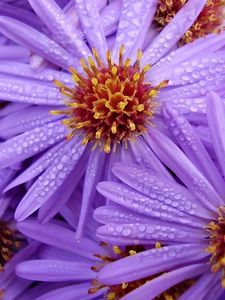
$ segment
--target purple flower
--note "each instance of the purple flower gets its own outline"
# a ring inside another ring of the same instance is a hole
[[[149,147],[151,137],[149,131],[153,122],[161,131],[168,133],[160,118],[156,103],[169,102],[194,119],[196,112],[205,113],[205,94],[210,91],[216,91],[223,96],[224,52],[225,34],[212,35],[176,50],[176,43],[190,27],[206,3],[206,0],[191,0],[181,9],[170,23],[154,38],[155,30],[148,31],[156,9],[156,1],[122,1],[114,1],[105,6],[105,1],[98,1],[98,10],[94,1],[74,1],[64,8],[63,1],[58,1],[63,9],[59,7],[55,1],[29,0],[34,11],[26,7],[27,17],[23,24],[19,12],[14,15],[8,10],[9,16],[0,16],[0,29],[6,36],[37,55],[30,67],[27,63],[3,61],[0,65],[0,98],[12,102],[7,108],[13,111],[0,120],[1,137],[7,140],[0,145],[0,164],[2,169],[23,161],[25,167],[19,176],[6,187],[5,191],[29,181],[30,188],[17,207],[15,214],[17,220],[22,221],[39,209],[39,221],[47,221],[58,212],[68,200],[77,187],[84,191],[79,224],[77,230],[77,238],[81,237],[84,225],[92,208],[98,206],[103,199],[96,195],[96,185],[99,181],[112,178],[111,165],[118,160],[136,162],[140,165],[167,173]],[[90,149],[96,145],[104,148],[105,152]],[[161,88],[159,96],[156,96],[159,89],[169,81],[168,87]],[[64,71],[70,68],[76,87],[70,74]],[[66,106],[62,99],[62,94],[66,95]],[[56,115],[49,115],[50,110],[57,111]],[[68,142],[64,137],[68,135],[73,138]],[[53,79],[62,93],[52,83]],[[117,145],[115,152],[109,150]],[[79,16],[80,27],[78,27],[77,16]],[[143,50],[142,58],[139,48]],[[63,110],[63,116],[58,115]],[[87,61],[90,55],[88,66]]]
[[[175,176],[169,176],[153,170],[148,170],[133,164],[117,163],[113,168],[113,172],[120,182],[104,182],[98,184],[98,190],[113,203],[99,208],[95,212],[95,218],[105,225],[98,228],[97,236],[101,239],[117,245],[148,244],[160,243],[164,246],[157,249],[148,250],[120,260],[104,267],[99,273],[98,280],[104,284],[113,285],[140,279],[162,272],[167,272],[153,280],[148,282],[121,299],[152,299],[174,285],[187,279],[194,278],[195,283],[178,299],[223,299],[225,283],[224,270],[225,204],[224,206],[225,186],[224,178],[225,174],[224,156],[225,152],[224,130],[225,112],[223,101],[216,93],[212,93],[207,96],[207,117],[209,129],[209,140],[206,144],[207,150],[203,144],[206,140],[198,134],[198,126],[191,126],[185,117],[167,104],[162,107],[163,116],[175,140],[182,150],[170,139],[154,128],[150,133],[150,143],[159,158],[167,168],[174,172]],[[201,125],[201,132],[207,133],[208,127]]]

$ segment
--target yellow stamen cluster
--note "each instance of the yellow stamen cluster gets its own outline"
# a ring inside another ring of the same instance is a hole
[[[213,221],[212,221],[208,224],[207,229],[209,231],[210,235],[210,244],[206,249],[211,255],[210,261],[212,265],[212,269],[211,267],[212,272],[222,271],[222,275],[221,282],[223,288],[225,288],[225,206],[224,208],[223,206],[219,208],[219,214],[217,222]]]
[[[6,224],[1,221],[0,222],[0,271],[2,271],[4,270],[4,266],[12,257],[18,250],[22,245],[22,241],[21,240],[18,236],[18,233],[14,230],[10,229]],[[0,296],[1,294],[1,289],[0,291]]]
[[[146,131],[146,126],[150,121],[153,116],[156,104],[153,99],[158,93],[159,89],[167,85],[168,81],[164,81],[160,84],[154,87],[149,83],[145,81],[145,74],[150,70],[150,65],[146,65],[142,70],[140,66],[140,62],[142,55],[142,51],[138,51],[136,60],[133,65],[130,58],[124,59],[124,46],[120,47],[119,60],[118,65],[112,61],[110,50],[107,53],[107,63],[104,63],[100,58],[96,49],[92,49],[94,58],[88,57],[88,65],[83,58],[80,62],[85,75],[78,73],[75,69],[71,68],[72,77],[75,82],[75,88],[68,87],[58,81],[54,81],[59,88],[62,94],[67,97],[66,105],[68,109],[61,111],[52,111],[53,114],[62,114],[68,117],[61,122],[68,126],[69,132],[66,138],[71,139],[76,133],[84,133],[83,144],[93,142],[93,149],[98,145],[108,154],[111,150],[112,146],[116,147],[118,143],[125,142],[125,144],[136,136]]]
[[[184,35],[179,42],[179,46],[191,42],[197,38],[203,37],[211,33],[218,33],[225,29],[223,24],[225,15],[224,16],[225,0],[208,0],[199,16],[191,27]],[[159,0],[159,5],[155,17],[155,21],[157,25],[161,28],[165,27],[173,18],[176,14],[189,0]]]
[[[139,287],[152,280],[162,274],[158,274],[155,276],[151,276],[130,282],[125,282],[121,284],[112,286],[106,286],[102,284],[95,280],[93,282],[94,287],[89,289],[89,294],[94,294],[99,290],[103,288],[108,288],[105,300],[118,300],[135,289]],[[104,265],[122,258],[129,256],[135,255],[135,254],[145,250],[145,247],[141,245],[137,246],[127,246],[123,249],[117,246],[113,246],[112,249],[114,253],[114,257],[109,257],[98,255],[94,255],[101,259],[103,263],[100,263],[96,266],[92,267],[92,270],[99,271]],[[179,298],[184,291],[193,285],[194,281],[192,280],[187,280],[171,288],[155,298],[155,300],[175,300]],[[160,248],[161,245],[158,241],[155,245],[155,248]],[[109,246],[105,243],[101,244],[105,247]]]

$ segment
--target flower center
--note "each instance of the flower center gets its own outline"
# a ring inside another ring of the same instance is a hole
[[[127,282],[118,285],[108,286],[103,285],[94,279],[93,283],[94,287],[89,289],[89,294],[93,294],[97,292],[100,288],[108,288],[106,293],[105,300],[118,300],[135,289],[139,287],[152,280],[161,274],[156,275],[147,277],[136,280],[135,281]],[[144,246],[140,245],[136,246],[127,246],[123,248],[123,249],[117,246],[113,246],[112,249],[114,253],[113,257],[108,256],[96,255],[95,256],[101,259],[102,262],[97,265],[92,267],[92,270],[99,271],[104,265],[122,258],[133,255],[142,251],[146,250]],[[180,283],[174,286],[160,295],[155,298],[155,300],[175,300],[179,298],[183,292],[193,285],[194,280],[190,279]],[[155,248],[160,248],[161,244],[157,242],[155,245]],[[103,243],[104,248],[109,246],[105,243]]]
[[[23,243],[21,238],[19,236],[17,231],[9,228],[3,221],[0,221],[0,272],[4,270],[4,266],[13,256],[21,247]]]
[[[221,282],[223,288],[225,288],[225,207],[223,206],[219,208],[219,214],[218,219],[215,223],[215,221],[211,221],[208,225],[207,227],[207,231],[209,231],[210,235],[210,245],[206,249],[211,255],[210,261],[212,265],[211,271],[216,272],[220,270],[222,271],[222,275]]]
[[[72,88],[66,86],[60,82],[55,80],[55,84],[60,88],[61,93],[68,97],[66,104],[69,109],[61,111],[52,111],[53,114],[63,114],[68,117],[61,122],[69,128],[68,140],[70,139],[77,133],[84,133],[83,144],[93,142],[93,147],[100,146],[106,153],[110,152],[113,145],[115,148],[118,143],[123,142],[127,143],[130,139],[146,131],[146,126],[150,121],[153,116],[156,104],[153,99],[157,94],[159,89],[167,85],[168,81],[164,81],[158,85],[153,87],[150,83],[145,82],[145,74],[150,69],[150,65],[146,65],[142,70],[140,66],[140,61],[143,53],[139,50],[137,54],[137,58],[134,64],[131,64],[131,59],[124,60],[124,47],[121,45],[119,56],[119,64],[113,64],[110,51],[107,52],[107,63],[104,63],[100,58],[96,49],[93,50],[94,61],[90,56],[88,59],[88,66],[83,58],[80,60],[85,76],[82,75],[72,68],[70,68],[74,82],[76,87]]]
[[[188,31],[184,35],[180,40],[179,45],[182,45],[191,42],[197,38],[203,37],[211,33],[218,33],[224,30],[223,22],[224,20],[224,12],[225,0],[208,0],[203,9],[196,20]],[[172,19],[176,14],[184,5],[189,0],[159,0],[159,5],[155,17],[155,21],[158,27],[162,28],[166,26]]]

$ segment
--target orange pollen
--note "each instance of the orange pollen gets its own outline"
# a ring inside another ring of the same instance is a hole
[[[4,266],[13,256],[21,247],[23,243],[19,236],[18,237],[18,232],[14,230],[9,228],[3,221],[0,221],[0,272],[4,270]],[[0,288],[0,296],[2,292]]]
[[[131,138],[144,133],[149,120],[153,117],[156,104],[153,98],[157,95],[159,89],[167,85],[168,81],[164,81],[160,84],[154,87],[149,83],[145,81],[145,76],[151,66],[147,65],[142,70],[140,63],[142,52],[138,51],[135,63],[132,66],[130,58],[124,59],[124,47],[121,45],[119,56],[119,63],[115,64],[112,60],[110,51],[108,49],[106,57],[107,63],[104,63],[100,58],[96,49],[92,50],[94,58],[89,57],[87,65],[84,59],[79,60],[85,74],[86,75],[82,75],[72,68],[70,68],[75,85],[74,88],[68,87],[56,80],[54,82],[59,88],[61,93],[67,97],[66,104],[68,108],[62,111],[52,111],[51,114],[62,114],[68,117],[62,122],[68,127],[69,131],[67,138],[71,138],[77,133],[83,132],[84,136],[82,144],[86,144],[90,142],[94,143],[93,149],[98,145],[107,153],[111,152],[112,145],[116,146],[118,143],[123,142],[127,143]]]
[[[106,300],[118,300],[132,291],[137,288],[152,280],[161,274],[156,275],[147,277],[130,282],[124,282],[124,283],[112,286],[107,286],[103,285],[96,280],[92,280],[93,287],[89,289],[89,294],[93,294],[103,288],[107,288],[107,291],[105,297]],[[122,258],[133,255],[140,252],[145,250],[145,246],[140,245],[136,246],[128,246],[124,247],[114,246],[112,248],[114,254],[111,258],[99,255],[94,255],[101,258],[102,262],[91,268],[96,272],[100,270],[104,265]],[[181,295],[185,291],[194,284],[194,280],[189,279],[171,288],[155,298],[154,300],[177,300]],[[155,244],[155,248],[159,248],[163,246],[158,242]],[[104,243],[104,248],[109,246],[105,243]]]
[[[211,254],[210,262],[213,266],[211,268],[212,272],[222,271],[221,274],[221,283],[223,288],[225,288],[225,207],[221,206],[219,209],[218,216],[218,220],[216,221],[211,221],[206,228],[210,235],[210,243],[206,250]]]
[[[225,0],[208,0],[198,17],[188,31],[184,35],[179,42],[179,46],[189,43],[198,38],[203,37],[211,33],[219,33],[225,29],[223,24],[225,15],[224,16]],[[155,22],[159,28],[165,27],[173,18],[176,14],[189,0],[159,0],[159,4],[156,13],[155,18]]]

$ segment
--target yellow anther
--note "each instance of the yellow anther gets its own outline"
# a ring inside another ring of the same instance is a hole
[[[129,253],[131,256],[136,254],[137,252],[134,250],[130,250]]]
[[[127,288],[129,284],[127,283],[122,283],[122,289],[126,289]]]
[[[140,73],[135,73],[133,77],[133,80],[137,82],[140,78]]]
[[[104,148],[104,150],[106,153],[110,153],[111,149],[111,144],[110,146],[111,142],[111,140],[112,139],[108,138],[105,143]]]
[[[139,104],[137,107],[137,110],[140,112],[144,111],[145,107],[143,104]]]
[[[119,102],[118,107],[119,105],[119,108],[123,111],[127,104],[124,102]]]
[[[117,71],[118,71],[117,67],[115,65],[111,68],[113,69],[111,70],[113,75],[116,76],[117,75]]]
[[[84,145],[85,145],[90,141],[93,136],[93,134],[91,133],[89,134],[85,137],[83,138],[82,143]]]
[[[111,128],[111,132],[114,134],[116,134],[117,130],[116,122],[113,122],[113,124]]]
[[[115,246],[113,246],[113,250],[115,254],[121,254],[122,252],[123,251],[119,248],[121,247]]]
[[[143,55],[142,51],[139,49],[138,48],[137,56],[137,60],[140,61]]]
[[[96,79],[95,77],[91,79],[91,83],[92,81],[93,86],[96,86],[94,87],[98,86],[98,82],[97,77]]]
[[[64,113],[63,111],[52,110],[51,109],[50,114],[55,115],[65,114]]]
[[[157,96],[158,92],[158,90],[156,90],[152,89],[149,93],[149,97],[153,97]]]
[[[115,299],[116,295],[116,293],[114,292],[110,292],[107,297],[107,300],[111,300]]]
[[[130,120],[128,118],[128,123],[131,130],[132,131],[134,131],[136,128],[135,124]]]
[[[95,64],[92,58],[89,56],[88,58],[88,62],[91,68],[95,68]]]
[[[129,67],[131,63],[131,59],[129,58],[127,58],[125,62],[125,67],[128,68]]]
[[[101,113],[97,112],[95,112],[94,117],[95,119],[99,119],[101,117]]]
[[[68,104],[69,107],[74,108],[87,108],[87,104],[83,103],[80,103],[72,102]]]
[[[75,127],[77,129],[81,129],[81,128],[89,126],[91,122],[89,121],[84,121],[86,122],[81,122],[76,124]]]
[[[92,51],[96,61],[99,67],[103,66],[102,65],[102,62],[99,56],[99,54],[96,48],[93,48]]]
[[[155,244],[155,248],[157,248],[157,249],[162,247],[161,243],[160,242],[156,242]]]
[[[75,82],[79,83],[80,81],[80,79],[77,74],[72,74],[72,78]]]
[[[107,52],[107,59],[109,68],[111,68],[112,64],[112,61],[111,52],[109,49]]]
[[[60,88],[64,88],[66,86],[64,84],[57,80],[53,80],[53,82],[56,86]]]
[[[96,139],[100,139],[103,131],[104,129],[102,126],[101,128],[97,130],[95,135]]]
[[[152,65],[148,64],[143,68],[142,73],[143,74],[147,73],[151,68],[151,66]]]
[[[124,45],[121,45],[119,52],[119,63],[122,64],[123,62],[123,57],[125,48]]]

